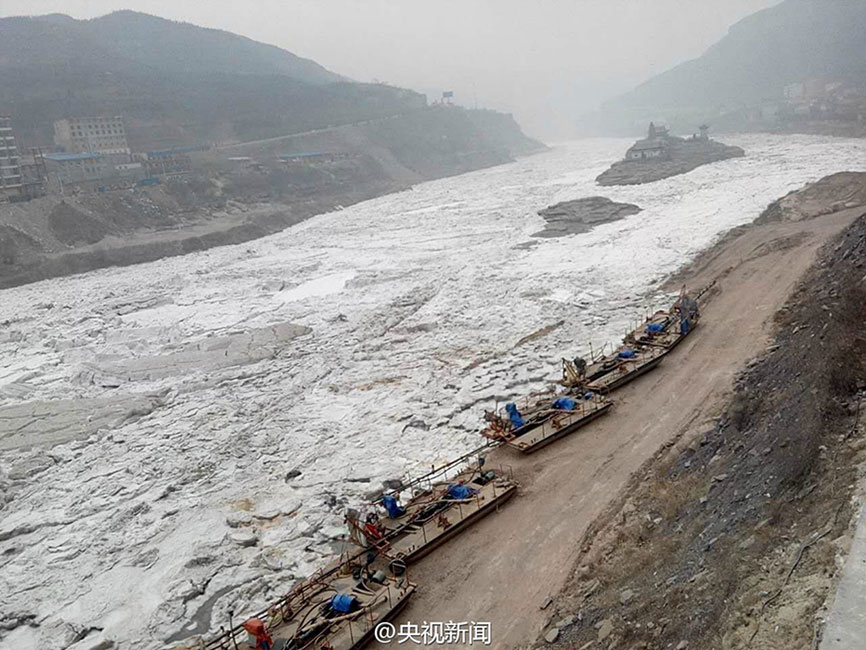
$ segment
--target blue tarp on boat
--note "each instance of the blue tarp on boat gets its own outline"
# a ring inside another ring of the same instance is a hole
[[[397,518],[405,514],[405,510],[398,503],[396,497],[389,495],[382,496],[382,504],[391,518]]]
[[[508,403],[505,407],[509,415],[510,420],[512,424],[515,429],[519,429],[523,427],[525,423],[522,417],[517,408],[516,404],[512,403]]]
[[[460,484],[450,484],[447,490],[448,496],[454,499],[469,499],[474,495],[474,491],[466,485]]]
[[[339,613],[349,613],[353,611],[357,599],[351,595],[339,593],[332,598],[330,605],[332,610]]]
[[[576,403],[575,401],[569,398],[565,397],[560,397],[555,400],[552,405],[553,408],[559,410],[574,410]]]

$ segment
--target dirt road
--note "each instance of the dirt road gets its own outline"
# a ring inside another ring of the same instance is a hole
[[[732,389],[734,376],[747,362],[768,346],[773,316],[812,261],[818,248],[863,213],[863,207],[844,210],[809,220],[756,225],[703,258],[686,276],[688,287],[698,288],[716,280],[718,289],[704,304],[701,326],[654,371],[616,392],[613,412],[579,432],[526,457],[507,449],[499,449],[488,458],[490,465],[511,464],[522,492],[498,514],[493,514],[414,566],[410,575],[421,587],[397,622],[452,621],[490,621],[492,629],[492,648],[519,648],[532,642],[550,615],[540,607],[563,586],[571,570],[586,528],[627,484],[630,476],[665,443],[682,433],[696,431],[714,418]]]

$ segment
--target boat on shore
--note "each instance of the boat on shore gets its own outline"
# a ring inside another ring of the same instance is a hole
[[[670,309],[657,311],[624,337],[623,343],[609,354],[591,355],[589,360],[578,357],[573,360],[562,359],[562,385],[574,391],[588,390],[607,394],[658,366],[669,352],[694,330],[701,318],[697,299],[710,289],[712,284],[701,291],[695,298],[690,298],[684,287]]]
[[[611,353],[562,361],[564,393],[540,392],[493,412],[484,413],[488,424],[481,433],[492,442],[410,481],[401,482],[367,505],[366,512],[350,509],[346,516],[350,539],[361,548],[354,554],[341,553],[340,558],[297,585],[285,596],[235,627],[230,618],[229,628],[207,642],[198,638],[179,647],[201,650],[254,650],[265,646],[281,650],[359,650],[373,638],[376,625],[394,619],[417,588],[408,578],[409,566],[502,505],[516,493],[518,487],[509,468],[488,469],[483,453],[492,446],[507,445],[527,454],[573,432],[612,409],[608,393],[659,365],[666,354],[692,332],[700,318],[697,299],[711,287],[707,287],[693,299],[683,290],[669,310],[656,311],[624,338],[623,344]]]
[[[504,408],[504,412],[485,412],[488,425],[481,433],[489,439],[503,443],[524,453],[531,453],[575,431],[598,417],[607,413],[612,406],[612,402],[599,393],[588,391],[579,396],[559,395],[549,393],[531,396],[519,403],[509,403]]]
[[[561,382],[564,386],[573,391],[590,391],[607,394],[660,365],[667,350],[659,347],[624,344],[611,353],[597,357],[589,362],[581,358],[572,360],[562,359],[563,374]]]
[[[366,514],[350,509],[346,517],[351,539],[358,545],[379,554],[378,562],[387,564],[389,570],[398,575],[409,564],[424,556],[500,506],[515,494],[518,486],[506,468],[493,469],[485,467],[485,458],[476,450],[387,492],[368,506]],[[411,493],[411,497],[401,505],[402,493]]]
[[[340,560],[298,584],[286,595],[236,626],[230,621],[228,630],[222,627],[219,635],[206,642],[186,643],[182,647],[200,650],[256,650],[266,643],[269,647],[290,650],[318,650],[325,647],[334,650],[358,650],[372,640],[376,624],[393,619],[405,605],[417,588],[404,573],[396,577],[380,569],[372,570],[366,560],[366,553],[362,552],[349,557],[341,556]]]
[[[666,351],[671,350],[689,335],[697,326],[700,320],[700,312],[697,298],[711,287],[707,287],[695,298],[691,298],[683,287],[678,298],[668,310],[660,310],[646,318],[644,322],[625,337],[624,341],[625,345],[659,347]]]

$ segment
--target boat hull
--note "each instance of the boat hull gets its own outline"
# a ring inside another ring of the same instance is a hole
[[[595,382],[589,384],[587,388],[592,391],[596,391],[602,393],[607,393],[620,387],[655,368],[663,361],[664,353],[621,375],[609,383],[605,383],[601,381],[604,377],[595,380]]]
[[[588,424],[597,418],[607,413],[613,405],[610,401],[577,420],[557,430],[549,435],[541,437],[535,441],[527,440],[521,440],[521,438],[530,437],[534,431],[544,426],[544,422],[524,435],[509,441],[507,444],[511,447],[516,449],[522,453],[527,454],[532,453],[559,439],[568,435]]]
[[[511,484],[503,489],[495,498],[490,500],[474,512],[459,521],[451,526],[441,534],[402,556],[403,560],[407,563],[412,563],[422,558],[463,531],[477,521],[489,514],[511,498],[517,491],[517,484]]]
[[[376,623],[388,622],[392,620],[404,609],[416,588],[412,587],[406,591],[406,592],[381,620]],[[347,650],[359,650],[367,645],[373,640],[375,632],[375,626],[373,626],[360,638],[352,645]]]

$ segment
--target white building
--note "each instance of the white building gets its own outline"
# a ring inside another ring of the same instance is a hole
[[[19,193],[22,187],[22,179],[19,154],[11,124],[11,118],[7,116],[0,116],[0,200]]]
[[[50,153],[43,156],[49,176],[52,180],[64,183],[77,183],[101,180],[106,174],[107,167],[104,157],[95,153]]]
[[[656,140],[642,140],[636,143],[627,152],[626,159],[631,160],[639,160],[656,159],[665,156],[667,150],[667,146],[663,141],[655,139]]]
[[[67,153],[129,154],[130,152],[122,116],[113,117],[89,117],[64,119],[55,121],[54,126],[55,135],[54,139],[55,145]]]

